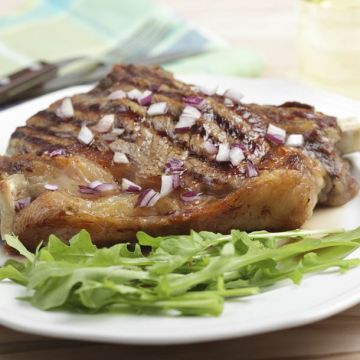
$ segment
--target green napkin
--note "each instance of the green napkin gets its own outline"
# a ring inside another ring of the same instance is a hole
[[[39,60],[56,61],[66,58],[85,55],[95,57],[111,49],[134,32],[140,26],[150,19],[161,19],[172,23],[172,31],[151,51],[153,55],[168,52],[180,51],[186,49],[194,49],[210,52],[168,64],[166,67],[177,72],[212,73],[232,75],[255,76],[260,74],[262,66],[258,56],[249,51],[238,49],[223,49],[217,40],[176,14],[167,7],[150,0],[25,0],[21,1],[6,1],[6,7],[0,0],[0,77]]]

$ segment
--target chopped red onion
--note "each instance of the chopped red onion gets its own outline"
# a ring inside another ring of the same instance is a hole
[[[195,107],[201,111],[201,112],[205,112],[209,109],[210,109],[209,103],[205,100],[203,100],[200,104]],[[210,117],[210,114],[209,115]]]
[[[123,164],[128,164],[129,162],[128,158],[125,153],[119,152],[115,152],[113,157],[113,161],[114,163]]]
[[[175,189],[179,187],[180,185],[180,175],[178,174],[173,174],[169,175],[162,175],[161,180],[161,187],[160,194],[162,197],[167,195]]]
[[[216,94],[218,87],[217,85],[213,86],[197,86],[193,87],[194,92],[195,91],[198,91],[203,93],[209,96]]]
[[[117,90],[115,91],[110,94],[109,93],[108,99],[110,100],[114,100],[123,99],[127,97],[126,93],[122,90]]]
[[[180,174],[184,172],[185,170],[184,163],[182,160],[178,159],[170,159],[168,163],[166,163],[165,168],[165,172],[168,174],[176,174],[176,173]]]
[[[147,90],[146,89],[138,99],[137,99],[140,105],[145,106],[149,106],[151,104],[152,100],[152,96],[153,96],[151,91]]]
[[[156,203],[160,198],[160,194],[154,190],[150,188],[145,190],[140,193],[136,203],[135,206],[136,207],[150,207],[155,205]]]
[[[183,110],[182,114],[181,114],[180,118],[181,120],[181,116],[187,117],[191,117],[195,118],[195,120],[199,119],[201,116],[201,112],[193,106],[187,105]]]
[[[229,89],[225,91],[224,96],[225,97],[229,99],[235,103],[240,104],[243,97],[243,94],[236,89]]]
[[[19,211],[30,205],[31,201],[31,198],[29,197],[24,197],[26,198],[22,198],[15,201],[15,210],[18,211]]]
[[[229,155],[231,164],[234,166],[238,166],[245,158],[245,156],[243,152],[240,148],[240,147],[235,146],[237,147],[233,147],[230,149],[230,153]]]
[[[173,174],[172,177],[172,183],[173,189],[175,189],[179,188],[181,184],[180,183],[180,174],[176,173],[178,174]]]
[[[224,105],[228,107],[230,107],[234,106],[234,102],[230,99],[229,98],[225,98],[224,101]]]
[[[88,145],[93,141],[94,137],[94,135],[90,129],[84,124],[83,124],[81,128],[77,137],[78,140],[82,143],[86,145]]]
[[[191,105],[196,107],[202,103],[204,99],[204,98],[197,96],[190,96],[186,97],[183,97],[183,102],[188,105]]]
[[[177,132],[181,132],[189,130],[196,122],[201,116],[201,114],[199,110],[192,106],[188,105],[187,105],[180,116],[179,120],[175,126],[175,131]]]
[[[200,194],[193,191],[188,191],[180,195],[180,198],[185,202],[190,202],[195,201],[199,199]]]
[[[127,93],[127,97],[132,100],[138,100],[142,95],[141,91],[138,90],[138,89],[134,89],[132,90]]]
[[[204,148],[207,152],[208,153],[212,155],[216,154],[218,151],[217,146],[216,148],[216,144],[215,146],[211,141],[208,140],[204,142],[203,145]]]
[[[147,114],[151,116],[167,114],[168,106],[166,102],[157,102],[159,103],[155,103],[151,104],[147,111]]]
[[[70,118],[74,116],[74,111],[72,103],[71,98],[65,98],[62,102],[60,106],[56,109],[56,115],[61,118],[65,119],[66,118]]]
[[[98,186],[104,183],[98,180],[96,180],[92,182],[87,185],[89,188],[94,189]]]
[[[95,189],[91,189],[90,187],[82,185],[79,185],[78,188],[80,193],[85,194],[93,195],[98,193]]]
[[[288,146],[295,147],[302,147],[304,144],[304,136],[301,134],[290,134],[287,139],[286,141],[286,145]]]
[[[113,114],[106,114],[108,115],[104,115],[99,121],[96,126],[93,127],[94,130],[102,133],[110,131],[111,128],[113,127],[115,119],[115,115]]]
[[[58,186],[54,184],[46,184],[45,183],[44,188],[49,191],[54,191],[58,190]]]
[[[218,152],[216,157],[216,161],[221,162],[225,162],[230,161],[230,149],[229,144],[228,144],[224,143],[226,144],[219,144],[219,147]]]
[[[247,176],[250,177],[254,177],[258,176],[258,171],[256,166],[251,160],[247,160]]]
[[[106,141],[113,141],[115,140],[125,132],[125,129],[115,128],[109,133],[104,134],[102,135],[102,139]]]
[[[286,135],[286,131],[283,129],[274,125],[270,124],[269,124],[266,135],[266,139],[277,145],[283,145],[285,142]]]
[[[65,149],[59,148],[60,149],[51,150],[53,151],[46,150],[43,154],[48,156],[50,157],[63,156],[67,156],[68,154]]]
[[[121,128],[114,128],[111,133],[117,135],[117,136],[121,136],[125,131],[125,129]]]
[[[93,189],[96,191],[101,193],[102,192],[112,191],[116,189],[117,189],[117,185],[109,183],[103,183],[98,185]]]
[[[122,181],[122,190],[128,192],[134,193],[135,192],[140,192],[142,188],[138,185],[125,178],[123,178]]]
[[[173,175],[162,175],[161,180],[161,187],[160,194],[161,196],[165,196],[172,192],[173,188]]]
[[[175,132],[180,133],[189,131],[191,128],[196,122],[197,121],[193,118],[181,118],[175,126]]]
[[[100,181],[97,180],[90,183],[86,186],[82,185],[79,185],[79,192],[83,194],[88,194],[92,195],[97,194],[104,192],[111,191],[117,189],[117,185],[109,183],[104,183]]]
[[[231,148],[238,147],[242,150],[244,151],[248,149],[247,148],[246,145],[242,142],[235,142],[237,143],[233,143],[231,146],[233,147]]]

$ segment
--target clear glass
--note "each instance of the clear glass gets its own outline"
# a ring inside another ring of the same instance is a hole
[[[299,61],[299,68],[301,77],[306,80],[326,88],[353,97],[360,98],[360,0],[300,0],[300,21],[298,41]]]

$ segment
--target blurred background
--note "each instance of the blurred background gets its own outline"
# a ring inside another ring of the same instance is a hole
[[[252,77],[262,76],[288,78],[309,83],[352,97],[360,98],[360,0],[212,0],[90,0],[0,0],[0,96],[5,103],[11,96],[33,96],[67,86],[96,81],[110,70],[111,64],[116,62],[152,64],[161,64],[168,69],[177,73],[200,73]]]

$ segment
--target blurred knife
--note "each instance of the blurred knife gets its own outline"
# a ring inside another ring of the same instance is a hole
[[[12,102],[31,98],[53,91],[71,86],[92,83],[97,81],[107,75],[111,70],[113,64],[92,63],[79,70],[61,76],[57,76],[58,72],[60,68],[78,60],[83,59],[83,57],[76,57],[53,63],[41,61],[30,67],[23,69],[4,78],[0,79],[0,105],[9,104]],[[140,59],[131,62],[137,65],[159,65],[183,58],[197,55],[205,51],[205,49],[193,49],[166,53],[154,56],[145,56]]]

